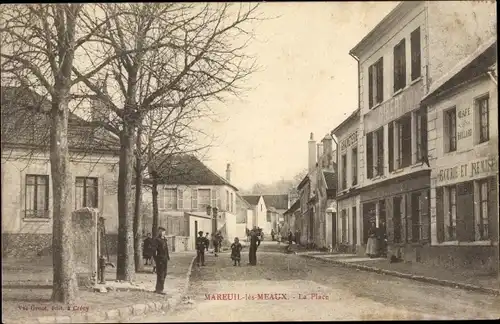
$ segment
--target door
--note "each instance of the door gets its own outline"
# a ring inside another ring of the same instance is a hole
[[[357,209],[355,205],[353,208],[352,206],[352,239],[352,243],[354,247],[354,249],[356,249],[357,241],[357,220],[358,222]]]
[[[332,229],[332,248],[335,248],[337,243],[337,237],[336,239],[337,233],[337,214],[338,213],[334,212],[330,215],[332,215],[332,219],[331,223]]]
[[[194,239],[196,242],[196,238],[198,234],[198,221],[195,221],[194,224],[194,232],[195,230],[194,235],[195,239]]]

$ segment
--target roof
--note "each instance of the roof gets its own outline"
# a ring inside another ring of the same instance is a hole
[[[354,111],[343,121],[335,128],[333,129],[331,133],[334,134],[339,131],[339,130],[345,126],[351,121],[353,121],[357,116],[359,119],[359,115],[360,109],[358,108]]]
[[[429,103],[430,99],[436,97],[443,92],[488,72],[496,64],[497,52],[497,41],[496,37],[493,37],[479,47],[470,55],[453,67],[449,72],[445,74],[430,87],[429,91],[422,99],[422,104]]]
[[[311,179],[309,179],[309,175],[306,175],[303,179],[299,184],[297,187],[298,191],[299,190]]]
[[[250,205],[255,206],[257,205],[259,201],[261,196],[259,195],[245,195],[247,196],[242,196],[243,199],[247,201]]]
[[[243,197],[243,196],[237,193],[236,194],[237,199],[243,203],[247,208],[251,206]]]
[[[278,195],[263,195],[263,198],[265,202],[266,206],[270,206],[275,208],[284,210],[288,209],[288,203],[289,201],[288,194],[282,194]]]
[[[328,190],[333,190],[337,188],[337,177],[335,172],[331,171],[323,170],[323,174],[325,181],[327,189]]]
[[[48,148],[50,145],[50,135],[51,121],[49,113],[51,108],[51,104],[49,100],[41,96],[31,89],[18,87],[2,87],[0,92],[1,96],[1,138],[2,145],[24,147],[43,147]],[[115,137],[103,129],[77,116],[77,115],[69,111],[68,122],[68,145],[71,150],[82,150],[88,153],[116,151],[120,149],[119,139]]]
[[[422,1],[402,1],[390,12],[353,48],[350,50],[349,54],[354,55],[359,57],[360,53],[362,52],[369,46],[375,42],[380,39],[380,35],[384,33],[386,29],[393,25],[394,23],[398,23],[404,15],[424,2]]]
[[[237,191],[238,189],[208,167],[195,156],[187,154],[179,154],[177,155],[158,155],[152,163],[154,169],[157,173],[158,180],[160,184],[187,185],[200,185],[221,186],[226,185],[231,187]],[[151,183],[151,178],[145,179],[145,183]]]
[[[292,205],[284,214],[288,214],[292,213],[297,210],[298,210],[298,209],[300,205],[300,201],[298,198]]]

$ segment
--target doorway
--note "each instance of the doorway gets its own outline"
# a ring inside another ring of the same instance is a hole
[[[337,214],[336,212],[332,212],[332,233],[332,248],[335,248],[337,243],[337,237],[336,239],[337,233]]]
[[[357,210],[356,206],[353,206],[352,209],[352,217],[353,221],[352,226],[352,242],[354,249],[354,251],[356,251],[357,241],[357,222],[358,218],[357,214]]]

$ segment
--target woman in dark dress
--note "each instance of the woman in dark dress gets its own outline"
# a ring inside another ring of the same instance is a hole
[[[143,248],[143,258],[145,261],[145,265],[148,265],[148,261],[150,266],[152,263],[152,259],[154,251],[153,244],[154,246],[154,241],[152,238],[152,236],[150,232],[149,234],[148,232],[147,237],[144,241]]]

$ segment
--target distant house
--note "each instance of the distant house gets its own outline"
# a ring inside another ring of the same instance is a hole
[[[266,205],[268,207],[266,219],[267,223],[264,231],[270,233],[272,229],[276,232],[280,231],[284,222],[283,214],[289,207],[289,198],[288,194],[280,194],[276,195],[263,195],[263,198]]]
[[[198,231],[214,233],[213,208],[217,208],[217,228],[227,240],[232,241],[238,233],[236,228],[238,209],[236,205],[238,189],[230,183],[230,173],[229,164],[225,179],[212,170],[197,158],[191,155],[178,155],[168,157],[164,156],[157,157],[154,164],[159,166],[155,169],[159,184],[158,192],[159,226],[166,227],[168,235],[189,236],[188,249],[194,249],[194,241]],[[144,202],[152,201],[152,191],[148,188],[152,182],[151,174],[145,179]],[[146,222],[146,227],[151,228],[153,219],[149,218]]]
[[[1,87],[1,146],[2,220],[2,248],[4,255],[13,254],[22,255],[38,253],[51,245],[52,229],[52,178],[49,157],[50,102],[31,90],[25,88]],[[119,142],[117,138],[70,112],[69,118],[68,137],[72,177],[71,187],[74,210],[84,207],[98,208],[101,214],[106,220],[107,233],[117,234],[117,191]]]
[[[282,235],[287,235],[290,231],[294,236],[299,227],[297,226],[296,225],[296,221],[300,216],[300,201],[298,198],[291,206],[288,210],[283,213],[284,219],[284,223],[282,231],[281,230]]]
[[[265,230],[267,226],[267,208],[266,204],[262,195],[246,195],[241,197],[246,200],[251,207],[252,211],[252,219],[248,221],[249,228],[259,227]]]

